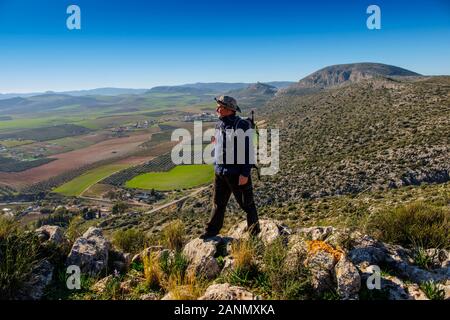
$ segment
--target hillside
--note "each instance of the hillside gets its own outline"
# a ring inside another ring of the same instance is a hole
[[[394,188],[411,185],[417,185],[424,182],[441,183],[449,180],[450,164],[448,160],[450,156],[450,77],[434,77],[417,81],[401,82],[373,79],[350,84],[346,86],[303,96],[281,95],[273,99],[264,111],[270,127],[280,128],[280,172],[274,176],[265,178],[261,191],[265,199],[265,203],[283,203],[304,198],[333,195],[358,193],[368,189],[372,190]]]
[[[307,92],[314,90],[338,86],[349,83],[356,83],[366,79],[379,78],[412,77],[420,76],[420,74],[399,67],[378,63],[355,63],[351,64],[342,64],[329,66],[321,69],[309,75],[302,79],[297,83],[283,90],[283,93],[289,93],[293,94]]]
[[[254,108],[261,107],[269,100],[274,97],[278,89],[274,86],[258,82],[258,83],[250,85],[244,88],[230,91],[226,93],[226,94],[236,98],[240,106],[244,108]]]

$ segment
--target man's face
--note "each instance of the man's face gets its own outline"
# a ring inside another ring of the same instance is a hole
[[[219,117],[224,117],[230,115],[234,113],[235,112],[226,108],[222,105],[218,103],[217,106],[216,111]]]

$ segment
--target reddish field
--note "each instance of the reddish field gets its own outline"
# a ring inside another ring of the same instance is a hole
[[[65,153],[57,154],[50,157],[58,159],[44,165],[21,172],[15,173],[0,173],[0,183],[5,184],[17,189],[20,189],[26,186],[40,182],[74,169],[100,161],[105,159],[119,157],[137,151],[139,145],[148,140],[150,135],[147,133],[126,137],[113,139],[101,142],[85,148]]]

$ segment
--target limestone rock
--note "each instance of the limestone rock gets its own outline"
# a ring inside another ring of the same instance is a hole
[[[361,285],[361,278],[359,273],[355,266],[345,257],[342,257],[335,266],[334,270],[335,272],[337,287],[337,291],[342,299],[346,300],[351,299],[357,299],[358,295]]]
[[[53,275],[54,267],[48,260],[42,260],[32,269],[31,277],[24,285],[23,293],[21,293],[19,299],[28,300],[38,300],[42,298],[44,293],[44,290],[48,284],[49,285],[52,280]]]
[[[68,256],[66,263],[68,265],[75,265],[79,266],[82,272],[91,275],[98,275],[106,268],[108,261],[108,255],[110,244],[104,237],[101,229],[90,227],[80,238],[76,239]]]
[[[292,233],[290,229],[286,226],[279,222],[275,220],[260,220],[259,222],[261,231],[257,236],[265,245],[272,243],[273,241],[281,236],[287,236]],[[247,225],[247,221],[243,221],[238,224],[234,226],[230,229],[228,234],[232,238],[236,239],[240,239],[245,238],[249,236],[248,232],[246,232]]]
[[[307,257],[305,263],[308,268],[310,268],[312,277],[311,282],[313,287],[318,293],[322,293],[328,290],[332,290],[334,287],[334,271],[335,261],[334,257],[331,253],[324,251],[318,251]]]
[[[308,240],[319,240],[323,241],[335,231],[335,228],[330,226],[326,226],[328,227],[316,227],[302,228],[297,231],[298,234],[304,235],[304,237]]]
[[[256,298],[252,293],[248,291],[244,288],[236,286],[232,286],[227,283],[222,284],[214,284],[208,287],[205,293],[199,300],[255,300]]]
[[[148,293],[140,296],[140,300],[157,300],[159,299],[157,294],[153,293]]]
[[[44,241],[47,241],[58,245],[63,244],[66,240],[65,236],[62,228],[58,226],[44,225],[34,231],[38,234],[38,237]]]
[[[113,275],[108,275],[108,276],[101,279],[94,284],[91,289],[95,292],[98,293],[102,293],[106,290],[106,286],[109,281],[113,278]]]
[[[209,279],[215,278],[220,272],[220,268],[214,256],[216,255],[217,247],[221,241],[221,237],[214,237],[209,239],[205,240],[198,238],[192,240],[184,246],[183,252],[184,256],[188,259],[189,263],[187,273],[192,274],[203,276]]]

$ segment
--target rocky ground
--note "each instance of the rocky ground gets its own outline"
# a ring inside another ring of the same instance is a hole
[[[64,268],[53,265],[49,259],[45,259],[35,266],[31,277],[18,299],[43,299],[54,298],[58,291],[56,287],[65,285],[65,280],[58,284],[57,269],[61,270],[70,265],[79,266],[83,277],[82,288],[68,293],[67,288],[65,298],[74,299],[212,299],[239,299],[243,300],[285,298],[324,299],[377,299],[424,300],[436,297],[450,299],[450,256],[448,250],[428,248],[424,251],[430,262],[427,268],[419,267],[412,250],[382,242],[360,232],[330,227],[314,227],[291,229],[278,220],[261,220],[261,232],[256,239],[251,239],[245,231],[246,221],[241,222],[231,227],[226,235],[221,235],[208,239],[192,238],[177,248],[160,245],[153,245],[134,255],[115,250],[100,228],[91,227],[73,242],[64,261]],[[60,227],[44,226],[35,231],[43,244],[54,246],[63,246],[69,243]],[[186,261],[181,273],[169,272],[168,283],[163,283],[164,273],[181,261]],[[376,280],[370,279],[379,274],[381,289],[369,289],[367,283],[376,284]],[[283,285],[283,275],[287,276],[291,284],[287,290]],[[245,250],[242,244],[251,245]]]

